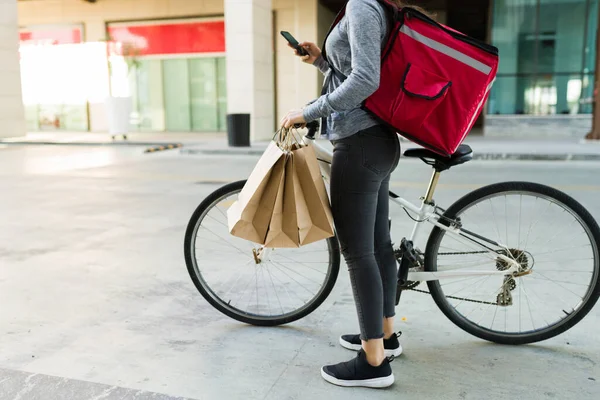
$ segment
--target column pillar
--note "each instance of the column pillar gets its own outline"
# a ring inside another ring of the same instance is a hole
[[[22,98],[20,73],[17,7],[17,0],[0,0],[0,138],[24,136],[26,132],[26,128],[24,110]]]
[[[251,140],[268,140],[273,136],[276,126],[274,116],[274,93],[272,0],[225,0],[226,49],[227,53],[226,66],[228,113],[249,113],[251,117]]]

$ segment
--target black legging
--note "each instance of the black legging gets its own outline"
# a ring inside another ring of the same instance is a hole
[[[345,260],[348,266],[359,321],[362,340],[378,339],[384,337],[383,326],[383,318],[393,317],[395,313],[395,299],[397,264],[393,251],[389,228],[389,188],[390,176],[396,167],[400,157],[400,143],[396,133],[382,126],[375,126],[344,139],[333,141],[334,148],[331,177],[331,191],[332,209],[337,233]]]

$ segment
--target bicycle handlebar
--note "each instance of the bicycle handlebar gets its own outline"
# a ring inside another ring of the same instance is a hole
[[[313,140],[315,139],[315,135],[319,129],[320,125],[320,124],[317,120],[307,123],[305,127],[309,130],[305,136],[309,139]],[[297,128],[298,128],[302,125],[298,124],[297,124],[293,126]]]

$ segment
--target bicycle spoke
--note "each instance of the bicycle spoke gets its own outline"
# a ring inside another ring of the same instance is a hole
[[[457,294],[461,292],[464,288],[457,291],[456,291],[449,295],[449,297],[453,297],[458,295]],[[480,283],[483,283],[488,280],[491,276],[485,276],[480,279],[480,280],[484,281]]]
[[[244,290],[240,292],[239,296],[238,296],[234,302],[230,302],[232,301],[230,300],[229,304],[236,304],[240,301],[243,300],[245,294],[252,283],[252,279],[249,279],[248,282],[244,288]],[[250,293],[250,300],[252,297],[252,293]]]
[[[457,242],[461,243],[468,247],[469,247],[473,250],[480,251],[484,248],[478,247],[474,244],[472,242],[468,242],[467,239],[463,238],[463,237],[452,234],[448,237],[450,237]],[[483,256],[491,260],[496,260],[496,256],[491,256],[491,254],[489,251],[485,253],[481,253],[481,256]],[[461,240],[465,240],[462,243]]]
[[[280,256],[287,259],[287,260],[297,264],[305,266],[307,268],[320,273],[324,275],[326,274],[321,271],[311,267],[307,265],[306,266],[307,262],[300,262],[293,260],[290,258],[281,254],[277,254]]]
[[[543,277],[547,280],[552,282],[556,285],[562,288],[576,296],[582,299],[580,296],[571,290],[561,285],[554,280],[547,278],[545,275],[538,271],[537,274],[538,274]]]
[[[499,238],[501,237],[498,226],[496,217],[493,206],[493,202],[491,200],[489,201],[492,213],[492,215],[494,219],[494,225],[496,228],[497,233]]]
[[[289,268],[281,263],[274,260],[270,260],[275,264],[278,264],[279,266],[284,268],[289,271],[295,273],[295,274],[300,276],[309,281],[318,285],[322,284],[321,283],[313,280],[301,274],[297,271],[293,269]]]
[[[589,287],[589,284],[574,283],[574,282],[563,281],[551,279],[545,278],[547,277],[542,277],[534,275],[533,276],[532,274],[531,279],[539,279],[543,280],[550,281],[567,284],[583,286]]]
[[[520,248],[521,240],[521,224],[522,206],[522,193],[520,196],[519,205],[519,209],[518,228],[518,238],[517,243]]]
[[[288,274],[274,263],[273,262],[273,266],[279,270],[284,274],[294,281],[312,295],[314,296],[316,294],[307,288],[295,279]]]
[[[236,246],[232,244],[231,246],[236,249],[241,253],[245,255],[247,254],[247,252],[243,250],[242,250]],[[214,235],[220,238],[224,241],[228,241],[226,239],[219,235],[211,231]]]
[[[240,279],[241,279],[242,276],[243,275],[238,273],[236,279],[234,283],[230,288],[224,295],[223,298],[227,298],[229,294],[237,284]],[[251,263],[252,261],[250,260],[243,265],[245,266]]]
[[[569,273],[593,273],[593,271],[588,271],[572,270],[568,270]],[[564,269],[558,270],[549,270],[544,268],[544,272],[557,272],[564,273],[565,271]],[[537,273],[537,270],[536,271]]]
[[[525,248],[528,248],[529,238],[531,231],[539,222],[541,219],[542,221],[541,215],[531,227],[530,225],[530,229],[528,233],[527,239],[525,244]],[[545,216],[547,212],[551,207],[553,203],[551,202],[549,202],[547,207],[542,215],[543,216]],[[536,196],[536,203],[538,199]]]
[[[547,252],[541,253],[536,253],[536,256],[542,255],[553,254],[560,253],[558,252],[565,251],[570,251],[576,249],[588,247],[590,247],[593,245],[589,244],[585,244],[587,245],[582,245],[569,248],[564,248]]]
[[[561,227],[561,229],[555,229],[555,224],[553,224],[544,231],[546,231],[550,232],[555,231],[555,233],[551,238],[547,240],[546,244],[550,243],[550,242],[563,233],[566,229],[570,228],[573,224],[578,223],[578,221],[574,219],[567,227]],[[536,244],[538,239],[543,236],[539,235],[531,242],[531,243],[528,247],[528,248],[532,248],[534,244]],[[563,213],[567,212],[563,208],[562,213]],[[559,219],[555,219],[556,222]]]
[[[499,307],[496,307],[494,311],[494,315],[492,321],[490,325],[490,329],[493,329],[493,326],[497,313]]]
[[[284,281],[279,278],[273,272],[272,276],[277,280],[283,284],[284,289],[288,295],[291,301],[291,297],[287,288]],[[296,297],[302,302],[302,305],[306,304],[305,300],[304,300],[295,292],[293,292]]]
[[[536,329],[533,320],[533,314],[531,308],[531,302],[529,298],[529,296],[525,287],[526,286],[524,281],[521,277],[520,281],[520,285],[521,284],[523,288],[523,292],[525,295],[529,309],[531,317],[532,323],[534,325],[534,329]],[[542,313],[538,313],[544,321],[546,323],[546,327],[550,325],[545,318]],[[535,296],[539,298],[537,295]]]
[[[505,194],[504,198],[505,202],[505,215],[507,220],[506,221],[505,227],[506,239],[505,243],[507,246],[509,242],[508,237],[508,204],[507,197]]]
[[[577,261],[591,261],[595,258],[591,258],[587,257],[589,258],[579,258],[573,259],[569,258],[561,259],[557,259],[553,258],[545,260],[540,260],[536,258],[536,265],[544,263],[545,264],[554,264],[559,263],[570,264]],[[577,272],[570,269],[565,269],[558,271],[561,272]],[[545,269],[542,269],[546,272],[550,271],[544,268]],[[592,272],[590,271],[584,271],[587,272]],[[536,270],[540,268],[535,268]]]
[[[271,273],[269,268],[267,268],[267,272],[269,276],[274,292],[277,300],[281,309],[282,315],[284,312],[284,310],[280,299],[276,289],[275,286]]]
[[[218,205],[214,207],[218,211],[221,213],[226,220],[228,219],[227,215],[220,209]]]
[[[521,314],[522,294],[522,286],[520,283],[521,278],[519,278],[519,309],[518,307],[519,313],[519,331],[522,331],[522,327],[521,323],[522,319]]]
[[[213,219],[215,221],[228,229],[228,228],[227,224],[222,222],[223,221],[220,221],[214,217],[209,213],[208,215],[207,213],[207,217],[209,217]]]
[[[269,310],[271,309],[269,296],[268,291],[266,286],[268,285],[264,284],[266,297],[267,297],[267,303]],[[264,268],[261,268],[261,274],[263,278],[263,282],[265,280],[264,277]]]

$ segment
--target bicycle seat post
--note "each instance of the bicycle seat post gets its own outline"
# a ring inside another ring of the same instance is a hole
[[[434,171],[428,187],[427,192],[424,199],[425,204],[432,205],[433,205],[433,196],[438,183],[441,172],[437,169],[434,168]]]

